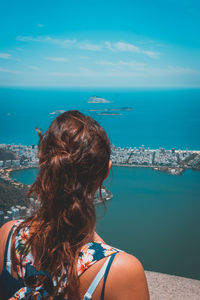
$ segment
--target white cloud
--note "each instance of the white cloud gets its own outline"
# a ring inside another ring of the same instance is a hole
[[[97,72],[84,67],[80,67],[78,71],[76,72],[52,72],[48,74],[49,76],[62,77],[78,77],[82,76],[80,77],[89,76],[94,76],[92,77],[101,75],[103,76],[105,75],[104,72]]]
[[[92,51],[101,51],[102,47],[100,45],[88,43],[89,42],[81,42],[83,43],[79,43],[78,46],[79,49],[87,50]]]
[[[106,45],[106,48],[113,52],[129,52],[139,54],[143,54],[151,58],[157,58],[161,55],[159,54],[161,53],[150,50],[145,50],[140,47],[133,44],[121,41],[114,43],[107,41],[103,45],[99,44],[91,43],[87,41],[83,41],[81,42],[76,39],[54,38],[56,37],[46,36],[17,36],[16,39],[17,41],[26,42],[32,42],[49,43],[57,45],[63,48],[68,48],[75,47],[82,50],[95,51],[101,51]]]
[[[17,41],[26,42],[41,42],[42,40],[42,38],[40,37],[26,36],[17,36],[16,39]]]
[[[47,74],[50,76],[61,77],[68,77],[77,76],[77,74],[76,73],[64,72],[52,72]]]
[[[187,68],[176,66],[169,66],[165,69],[163,69],[164,74],[165,73],[173,74],[186,75],[184,74],[192,75],[199,74],[200,76],[200,70],[198,69]]]
[[[153,67],[146,64],[142,62],[130,61],[97,61],[96,64],[98,64],[106,67],[107,68],[103,71],[105,75],[105,76],[112,77],[137,77],[135,76],[148,78],[157,77],[172,77],[170,78],[176,77],[180,77],[185,75],[189,76],[196,75],[200,75],[200,69],[186,68],[179,66],[168,66],[161,68],[163,67]]]
[[[112,43],[108,41],[106,41],[105,44],[108,49],[114,52],[130,52],[139,54],[143,54],[148,56],[152,58],[156,58],[159,57],[160,53],[152,51],[146,50],[144,50],[137,46],[133,44],[119,41],[120,42],[114,43]]]
[[[0,58],[5,59],[11,59],[11,54],[7,53],[0,53]]]
[[[79,68],[80,72],[79,74],[83,76],[96,76],[100,75],[100,72],[97,72],[93,70],[89,69],[85,67],[81,67]]]
[[[139,47],[136,46],[132,44],[128,43],[120,42],[118,42],[114,44],[114,48],[117,50],[121,51],[130,52],[140,53],[140,51]]]
[[[126,66],[134,68],[137,68],[144,67],[146,64],[142,62],[130,61],[115,61],[117,62],[109,61],[100,61],[95,63],[106,66],[108,66],[121,67]]]
[[[115,51],[131,52],[140,53],[140,51],[139,47],[138,47],[134,45],[129,43],[121,42],[113,43],[113,44],[107,41],[106,40],[105,44],[108,49],[114,52]]]
[[[39,71],[41,69],[37,66],[29,66],[32,70],[37,71]]]
[[[100,51],[102,48],[102,46],[100,45],[87,42],[79,42],[75,39],[56,38],[49,36],[35,36],[37,37],[31,36],[17,36],[16,39],[17,41],[24,42],[33,42],[50,43],[55,44],[59,46],[64,48],[68,48],[74,46],[82,50],[96,51]]]
[[[63,57],[46,57],[46,59],[54,62],[68,62],[68,59]]]
[[[69,39],[59,39],[58,37],[58,39],[50,37],[45,37],[47,38],[43,41],[51,43],[56,44],[64,48],[67,48],[72,46],[77,43],[76,39],[71,40]]]
[[[106,74],[110,77],[119,77],[117,78],[125,77],[129,78],[134,77],[139,78],[137,77],[142,77],[146,76],[142,73],[137,71],[119,71],[117,73],[115,69],[112,70],[112,69]]]
[[[15,74],[16,73],[21,73],[19,71],[15,70],[13,70],[5,68],[0,68],[0,72],[11,73]]]
[[[59,46],[64,48],[68,48],[74,46],[82,50],[96,51],[100,51],[102,48],[102,46],[100,45],[87,42],[79,42],[75,39],[56,38],[49,36],[35,36],[37,37],[31,36],[17,36],[16,39],[17,41],[24,42],[35,42],[48,43],[55,44]]]
[[[15,61],[19,61],[18,62],[22,60],[18,58],[14,58],[11,54],[7,53],[0,53],[0,59],[6,59]]]
[[[87,41],[79,41],[76,39],[57,38],[50,36],[21,36],[21,35],[16,37],[16,40],[22,42],[33,42],[48,43],[57,45],[63,48],[69,48],[74,47],[82,50],[95,51],[100,51],[104,48],[106,47],[108,49],[113,52],[127,52],[139,54],[142,54],[151,58],[158,58],[160,55],[160,53],[148,49],[144,49],[134,44],[121,41],[114,43],[107,41],[103,44],[99,44],[91,43]]]
[[[19,47],[17,47],[16,50],[22,52],[24,51],[24,49]]]
[[[160,54],[159,52],[155,52],[151,51],[142,50],[141,53],[145,54],[150,57],[153,58],[157,58],[161,55]]]
[[[114,49],[109,41],[106,41],[105,44],[108,49],[112,51],[115,51],[115,49]]]
[[[48,36],[35,36],[37,37],[31,36],[17,36],[16,39],[17,41],[26,42],[33,42],[50,43],[55,44],[61,46],[59,47],[67,48],[77,43],[76,39],[71,40],[69,39],[55,38]]]
[[[79,59],[86,60],[90,59],[90,57],[88,56],[79,56]]]
[[[114,76],[118,76],[129,77],[137,75],[140,76],[144,76],[147,78],[155,77],[168,76],[173,77],[179,75],[177,76],[188,75],[200,75],[200,70],[196,69],[186,68],[175,66],[170,66],[163,68],[158,68],[146,66],[136,69],[133,69],[133,71],[121,70],[120,71],[115,69],[110,70],[113,75]]]

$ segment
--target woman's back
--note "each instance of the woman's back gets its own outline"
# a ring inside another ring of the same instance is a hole
[[[107,278],[104,293],[104,297],[102,298],[102,294],[104,279],[104,277],[102,277],[92,296],[92,300],[101,300],[101,299],[107,300],[111,299],[120,300],[140,299],[145,300],[149,299],[147,284],[143,268],[139,261],[133,256],[105,244],[101,238],[96,234],[93,242],[87,243],[80,251],[81,256],[78,262],[77,268],[80,278],[80,289],[81,299],[83,299],[95,277],[102,268],[110,255],[117,254],[113,261],[112,266],[109,271],[109,274]],[[16,221],[12,221],[5,224],[0,230],[1,241],[0,242],[0,272],[2,272],[3,266],[3,258],[5,254],[5,250],[8,236],[12,228]],[[20,274],[14,270],[14,262],[12,262],[11,269],[11,274],[15,279],[19,279]],[[22,241],[22,236],[18,235],[17,240],[18,248]],[[27,258],[28,254],[24,259],[26,263],[30,262],[30,257]],[[3,297],[2,296],[3,290],[1,290],[1,299],[8,299]],[[8,288],[12,284],[11,282],[7,282]],[[15,250],[19,253],[19,248]],[[25,240],[25,236],[23,236],[24,242]],[[16,297],[11,299],[17,299]]]
[[[100,238],[95,234],[96,217],[94,201],[94,196],[97,190],[101,193],[102,183],[108,175],[111,166],[110,155],[111,151],[109,140],[103,128],[94,120],[77,111],[69,111],[60,115],[54,120],[44,135],[38,130],[40,138],[38,147],[39,167],[39,172],[27,195],[35,198],[39,202],[39,206],[34,215],[20,223],[15,230],[12,238],[14,242],[11,245],[11,272],[14,277],[23,276],[30,271],[34,276],[24,283],[32,290],[42,289],[51,295],[50,300],[58,296],[63,298],[77,300],[81,300],[96,275],[110,255],[104,255],[90,264],[92,257],[90,249],[85,252],[86,261],[82,260],[83,264],[81,264],[81,251],[89,243],[95,244]],[[123,252],[119,252],[115,256],[106,280],[106,285],[104,299],[139,299],[144,300],[148,299],[148,292],[143,268],[136,258]],[[3,256],[8,235],[11,228],[11,223],[7,223],[1,230],[2,241],[0,246],[1,256],[1,269],[3,269]],[[103,287],[103,278],[97,286],[92,299],[100,300]],[[80,273],[76,263],[85,271]],[[28,253],[33,259],[29,261]],[[105,272],[109,271],[106,266]],[[86,269],[86,265],[91,266]],[[113,249],[114,253],[118,251]]]

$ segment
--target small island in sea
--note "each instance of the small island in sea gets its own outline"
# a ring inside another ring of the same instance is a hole
[[[104,112],[119,111],[131,111],[134,109],[130,107],[123,107],[121,108],[110,108],[96,109],[88,109],[88,111],[93,112]]]
[[[131,111],[134,109],[130,107],[122,107],[120,108],[111,108],[110,111]]]
[[[93,96],[89,98],[87,102],[90,103],[110,103],[111,101],[105,99],[100,97],[94,96]]]
[[[64,113],[66,111],[64,110],[56,110],[50,113],[50,114],[54,115]]]
[[[108,111],[106,112],[102,112],[98,113],[98,115],[109,116],[119,116],[123,114],[121,113],[116,113]]]
[[[113,115],[118,115],[116,116],[122,115],[122,112],[126,111],[130,111],[134,110],[130,107],[124,107],[120,108],[111,108],[95,109],[88,109],[89,112],[95,112],[99,115],[106,115],[104,116],[110,115],[108,116]]]

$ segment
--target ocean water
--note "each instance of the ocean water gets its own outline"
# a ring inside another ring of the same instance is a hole
[[[140,147],[143,143],[144,147],[156,148],[163,147],[168,148],[200,150],[200,89],[176,90],[145,90],[101,89],[69,90],[0,89],[1,108],[0,113],[0,143],[36,144],[38,140],[35,127],[46,130],[56,115],[49,114],[56,110],[78,109],[96,119],[107,131],[111,141],[117,146],[123,146]],[[98,217],[97,230],[107,242],[135,255],[142,261],[145,269],[194,278],[200,279],[200,243],[199,236],[200,220],[199,216],[200,206],[200,173],[188,170],[181,176],[174,176],[144,168],[118,168],[112,168],[112,174],[106,182],[107,187],[111,190],[114,196],[109,203],[105,217],[102,207],[98,206],[97,211]],[[121,107],[132,107],[131,111],[123,112],[122,116],[101,116],[93,112],[89,112],[88,109],[113,108]],[[25,183],[32,183],[37,173],[36,168],[12,173],[12,177]],[[112,102],[104,104],[90,104],[86,101],[92,96],[100,96]]]
[[[164,147],[169,149],[173,147],[177,149],[184,149],[187,147],[194,150],[200,149],[200,89],[172,90],[140,90],[122,89],[116,90],[109,89],[69,90],[48,90],[42,89],[38,90],[30,89],[0,89],[0,99],[1,103],[0,116],[0,137],[1,143],[10,143],[37,144],[38,138],[34,127],[38,127],[46,130],[56,115],[49,114],[56,110],[61,110],[78,109],[85,113],[90,115],[99,121],[101,125],[105,128],[112,142],[118,146],[134,146],[138,147],[142,145],[152,148]],[[130,107],[134,110],[125,112],[120,116],[100,116],[93,112],[88,112],[88,109],[115,108],[121,107]],[[110,103],[102,104],[93,104],[87,103],[88,98],[92,96],[99,96],[111,101]]]

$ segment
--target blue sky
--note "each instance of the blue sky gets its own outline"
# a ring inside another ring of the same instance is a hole
[[[5,0],[0,0],[0,86],[10,86],[69,87],[98,87],[200,87],[200,0],[194,0],[114,0],[78,0]]]

